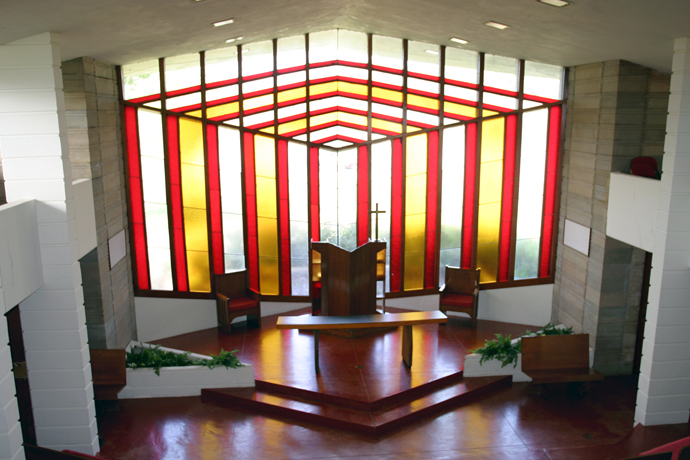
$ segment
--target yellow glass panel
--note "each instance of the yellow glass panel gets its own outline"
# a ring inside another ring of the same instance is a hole
[[[503,172],[503,161],[494,161],[481,164],[481,169],[479,189],[479,203],[482,204],[499,202],[501,201],[503,178],[502,176]]]
[[[428,143],[427,134],[422,134],[418,135],[407,137],[406,148],[406,175],[409,176],[417,174],[422,174],[427,172],[427,147]]]
[[[378,252],[376,258],[377,280],[385,280],[386,260],[386,252],[387,251],[383,250]]]
[[[278,103],[282,103],[284,102],[307,97],[306,96],[306,88],[302,87],[300,88],[296,88],[279,92],[278,93]]]
[[[408,125],[406,131],[407,133],[411,133],[415,132],[420,131],[421,128],[416,127]]]
[[[406,181],[405,200],[406,198],[405,214],[409,216],[410,215],[424,213],[426,212],[426,174],[418,174],[413,176],[407,176]]]
[[[239,112],[239,102],[230,102],[232,103],[223,104],[216,106],[207,108],[207,117],[210,118],[226,115]]]
[[[478,226],[477,239],[478,245],[493,243],[499,242],[501,205],[500,203],[491,203],[479,205],[478,214]]]
[[[439,110],[439,100],[408,93],[408,97],[407,101],[408,105],[414,105],[414,106],[426,108],[434,110]]]
[[[504,128],[505,118],[499,118],[482,122],[481,156],[481,163],[483,163],[502,159],[504,150]]]
[[[467,117],[476,118],[477,116],[477,108],[470,106],[455,103],[446,101],[444,104],[444,110],[449,113],[455,114]]]
[[[243,105],[245,111],[255,109],[261,107],[270,106],[274,105],[274,95],[272,94],[268,94],[252,98],[244,100]]]
[[[182,199],[184,207],[188,207],[206,209],[206,197],[205,174],[204,167],[195,165],[185,164],[181,164],[181,171]]]
[[[187,115],[199,118],[203,117],[202,116],[202,111],[200,110],[194,110],[196,111],[186,112]]]
[[[277,218],[276,191],[276,181],[275,179],[257,176],[256,181],[257,209],[257,216],[262,217]]]
[[[301,120],[296,120],[282,124],[278,126],[278,132],[280,135],[308,128],[307,125],[306,119],[299,119]]]
[[[310,118],[310,126],[316,126],[328,123],[337,121],[338,117],[337,112],[332,112],[324,114],[315,116]]]
[[[477,247],[477,267],[481,269],[480,282],[482,283],[497,282],[498,258],[498,243],[495,244],[479,245]]]
[[[403,97],[402,92],[381,88],[375,87],[372,90],[372,97],[375,98],[387,100],[395,102],[402,103]]]
[[[206,210],[204,209],[184,208],[183,212],[185,228],[184,227],[186,247],[188,251],[208,251],[208,242],[207,227]]]
[[[423,289],[424,285],[424,252],[418,253],[405,253],[404,272],[404,290],[406,291]]]
[[[259,131],[266,133],[273,134],[275,130],[275,128],[271,126],[271,127],[264,128]]]
[[[278,257],[278,240],[277,219],[271,218],[261,217],[257,218],[258,232],[258,243],[259,257]]]
[[[489,110],[483,110],[482,112],[482,116],[485,117],[492,116],[498,114],[498,112]]]
[[[256,176],[274,178],[276,177],[275,168],[275,141],[273,138],[262,136],[255,136],[255,160]]]
[[[368,89],[366,85],[352,83],[348,82],[340,81],[338,83],[338,90],[342,92],[367,96],[368,94]]]
[[[418,214],[414,215],[407,215],[405,218],[405,253],[424,252],[425,246],[425,232],[426,214]]]
[[[336,92],[338,88],[338,84],[334,81],[335,82],[328,82],[310,86],[310,96],[314,96],[326,93]]]
[[[352,114],[344,112],[337,112],[338,120],[348,123],[354,124],[365,127],[368,125],[368,120],[366,116]]]
[[[179,118],[180,155],[181,162],[203,166],[204,162],[203,137],[203,129],[201,121]]]
[[[402,133],[402,126],[401,124],[383,120],[374,118],[372,120],[372,128],[384,130],[391,132],[398,133]]]
[[[209,260],[207,252],[192,251],[188,250],[186,253],[187,257],[188,271],[190,290],[193,292],[210,292],[210,281]]]
[[[312,281],[315,282],[320,281],[322,276],[321,253],[317,251],[312,250]]]
[[[273,295],[280,295],[279,286],[279,262],[278,258],[260,257],[259,260],[259,273],[260,289],[262,294]]]

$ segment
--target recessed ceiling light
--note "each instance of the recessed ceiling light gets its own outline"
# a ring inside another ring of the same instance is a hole
[[[538,2],[557,7],[564,7],[572,4],[572,2],[563,0],[537,0]]]
[[[466,40],[454,37],[453,37],[449,39],[451,40],[450,41],[461,44],[465,44],[470,43]]]
[[[226,40],[226,43],[230,43],[241,40],[244,38],[241,36],[239,37],[231,38]]]
[[[220,21],[213,23],[214,28],[215,27],[219,27],[224,25],[231,24],[235,21],[231,18],[226,20]]]
[[[428,49],[424,51],[426,52],[426,53],[434,55],[439,55],[439,52],[435,50]]]
[[[505,24],[500,23],[493,21],[489,21],[485,23],[484,24],[484,25],[495,28],[500,30],[504,30],[510,28],[510,26]]]

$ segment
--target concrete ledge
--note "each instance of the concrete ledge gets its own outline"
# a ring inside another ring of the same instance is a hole
[[[156,375],[154,369],[147,368],[141,369],[127,369],[127,384],[119,394],[119,399],[130,399],[164,397],[199,396],[202,388],[222,388],[255,387],[254,368],[251,364],[245,364],[240,368],[227,368],[220,366],[213,369],[201,366],[165,367],[160,369],[160,375]],[[134,347],[150,347],[150,344],[139,342],[132,342],[127,346],[127,351]],[[191,353],[189,357],[205,359],[209,359],[209,356]],[[161,347],[162,350],[176,352],[182,354],[184,351]]]

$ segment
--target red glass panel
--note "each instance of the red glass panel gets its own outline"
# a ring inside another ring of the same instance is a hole
[[[311,213],[310,217],[311,223],[311,234],[310,236],[312,241],[320,241],[320,225],[319,202],[319,149],[316,147],[311,147],[309,154],[309,161],[310,203]]]
[[[257,207],[256,200],[256,188],[255,167],[254,144],[254,135],[251,133],[244,133],[244,153],[245,190],[246,202],[247,236],[248,246],[248,256],[247,265],[249,277],[250,288],[259,291],[258,251]]]
[[[436,286],[434,279],[436,265],[436,243],[437,221],[438,187],[439,151],[439,135],[438,131],[433,131],[428,133],[428,157],[427,174],[426,237],[425,270],[425,288],[432,288]]]
[[[477,141],[477,123],[467,124],[466,133],[466,154],[464,192],[463,223],[461,264],[462,268],[472,268],[472,259],[475,222],[476,191]]]
[[[369,155],[367,146],[360,146],[358,150],[358,181],[357,185],[358,189],[358,207],[357,230],[357,243],[359,247],[368,241],[369,233],[369,225],[370,221],[369,214],[370,207],[369,200],[369,188],[370,184],[369,177]]]
[[[551,275],[551,262],[553,243],[553,232],[554,228],[558,173],[560,152],[561,130],[562,110],[562,106],[555,106],[550,109],[549,116],[549,131],[546,175],[544,205],[544,219],[541,242],[541,257],[539,275],[541,277],[547,277]]]
[[[175,267],[177,286],[178,291],[185,292],[189,290],[187,274],[182,205],[180,161],[178,123],[177,117],[171,116],[167,116],[168,165],[170,184],[171,210],[173,229],[173,263]]]
[[[130,208],[132,217],[133,227],[135,258],[135,264],[138,289],[146,290],[150,288],[148,276],[148,268],[144,219],[142,185],[139,158],[139,154],[137,120],[137,115],[136,108],[128,106],[125,110],[125,119],[127,138],[127,149],[129,184],[130,186]]]
[[[278,163],[277,168],[280,212],[279,217],[281,264],[280,268],[282,284],[282,295],[291,295],[291,264],[290,241],[289,189],[288,176],[288,145],[286,140],[278,140]]]
[[[403,183],[404,177],[402,151],[402,142],[400,138],[393,139],[392,172],[391,182],[392,186],[391,209],[391,236],[390,249],[391,253],[390,268],[390,288],[391,292],[397,292],[401,290],[401,273],[402,240],[403,232],[402,226],[403,216]]]
[[[514,204],[515,164],[516,157],[517,115],[509,115],[506,120],[506,131],[504,158],[503,189],[502,204],[501,224],[499,248],[499,266],[498,281],[508,281],[509,273],[510,257],[512,234],[512,220]]]
[[[208,169],[208,182],[210,211],[212,254],[213,269],[215,274],[221,274],[225,272],[224,265],[223,240],[222,235],[222,216],[220,190],[218,147],[218,129],[216,125],[207,125]]]

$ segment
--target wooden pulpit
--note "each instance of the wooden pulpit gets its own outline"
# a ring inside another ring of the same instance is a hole
[[[329,316],[369,315],[376,313],[376,283],[385,277],[385,259],[386,243],[369,241],[351,252],[327,242],[311,242],[311,250],[312,262],[311,266],[312,282],[313,314]]]

